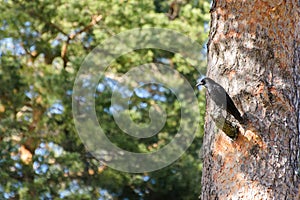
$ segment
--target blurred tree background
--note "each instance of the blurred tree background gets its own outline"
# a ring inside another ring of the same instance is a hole
[[[108,38],[120,32],[134,28],[153,27],[168,28],[185,34],[200,44],[204,44],[207,39],[209,24],[209,9],[210,5],[208,0],[179,0],[175,1],[143,0],[82,1],[72,0],[40,0],[36,1],[22,0],[7,0],[0,3],[0,199],[150,199],[197,199],[201,190],[201,160],[198,155],[202,144],[205,103],[203,90],[198,94],[201,117],[200,128],[193,143],[181,158],[166,168],[151,173],[133,174],[116,171],[101,164],[86,151],[74,127],[72,115],[72,87],[77,72],[85,56],[95,47]],[[97,113],[101,118],[104,131],[114,143],[125,149],[138,152],[154,151],[166,145],[176,134],[180,117],[180,105],[170,90],[156,85],[145,86],[143,96],[138,91],[134,92],[129,105],[132,118],[138,122],[149,122],[148,112],[149,106],[154,102],[162,106],[168,113],[167,123],[157,136],[144,140],[134,140],[116,127],[110,110],[112,87],[118,82],[112,76],[101,80],[95,96],[97,104]],[[109,68],[117,74],[126,73],[131,67],[151,62],[167,64],[182,74],[193,87],[201,74],[179,55],[168,52],[147,49],[133,52],[116,60]],[[198,67],[205,73],[205,49],[198,54],[202,64]]]

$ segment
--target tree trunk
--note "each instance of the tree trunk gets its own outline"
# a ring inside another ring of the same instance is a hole
[[[292,0],[266,0],[262,1],[252,0],[239,1],[231,0],[214,0],[211,11],[211,22],[210,39],[208,45],[208,70],[207,75],[223,86],[234,101],[238,108],[246,117],[246,122],[239,126],[237,139],[232,140],[220,129],[216,127],[215,123],[211,116],[215,106],[208,95],[207,98],[207,108],[205,129],[203,170],[201,199],[281,199],[300,199],[299,190],[299,171],[300,105],[300,1]]]

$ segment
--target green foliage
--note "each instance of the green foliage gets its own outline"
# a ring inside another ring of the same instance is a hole
[[[203,91],[199,95],[199,106],[201,117],[194,142],[181,158],[169,166],[156,172],[137,174],[131,174],[111,169],[100,163],[86,150],[75,130],[72,113],[72,89],[76,73],[86,55],[95,47],[108,38],[122,31],[134,28],[153,27],[168,28],[185,34],[200,44],[204,44],[207,39],[207,29],[209,21],[209,1],[180,1],[180,12],[176,19],[170,21],[166,14],[172,1],[143,0],[139,1],[116,0],[110,1],[88,1],[67,0],[54,1],[46,0],[30,1],[22,0],[18,1],[8,0],[0,3],[0,155],[0,199],[144,199],[196,199],[200,193],[201,161],[198,154],[202,143],[205,105]],[[177,132],[180,119],[181,105],[171,91],[156,85],[148,85],[141,89],[149,91],[149,96],[142,97],[135,91],[130,100],[129,111],[133,120],[138,123],[149,123],[149,109],[152,104],[159,104],[168,114],[166,124],[156,136],[144,139],[135,139],[124,133],[117,126],[110,111],[112,90],[111,83],[116,84],[117,80],[107,78],[101,80],[102,89],[96,92],[95,98],[98,118],[103,122],[102,127],[110,140],[121,148],[134,152],[150,152],[158,150],[168,144]],[[193,86],[199,76],[198,71],[186,60],[179,55],[155,49],[142,49],[120,57],[110,65],[111,72],[118,74],[125,73],[134,66],[154,62],[162,58],[173,68],[182,74]],[[205,71],[205,55],[198,52],[201,63],[200,70]],[[165,100],[154,98],[158,95]]]

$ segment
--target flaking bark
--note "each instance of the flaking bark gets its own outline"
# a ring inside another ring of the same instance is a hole
[[[267,0],[263,1],[255,0],[238,1],[230,0],[215,0],[212,5],[210,39],[208,45],[208,76],[218,81],[235,101],[239,110],[247,115],[247,123],[239,127],[239,134],[236,140],[230,140],[216,125],[210,116],[214,109],[213,103],[207,98],[207,110],[204,143],[202,189],[201,199],[300,199],[299,190],[299,173],[300,101],[300,20],[299,14],[300,6],[299,1]]]

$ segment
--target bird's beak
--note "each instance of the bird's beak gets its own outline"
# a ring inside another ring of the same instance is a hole
[[[196,86],[197,87],[204,84],[203,83],[202,81],[201,81],[197,83]]]

